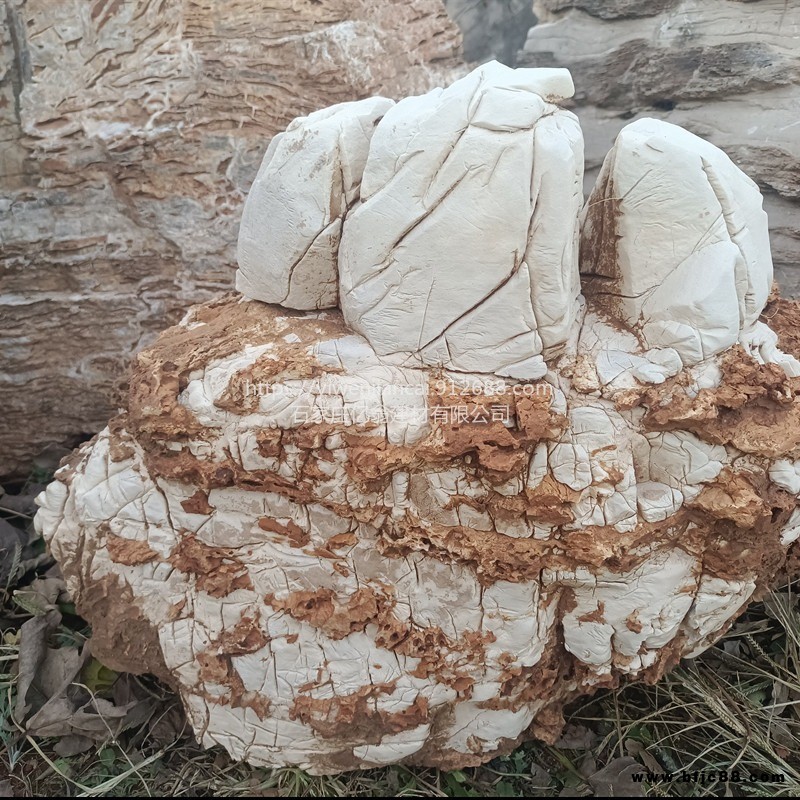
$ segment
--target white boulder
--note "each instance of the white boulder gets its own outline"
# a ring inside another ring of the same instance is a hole
[[[638,330],[650,347],[675,348],[686,365],[695,364],[730,347],[756,323],[770,292],[773,274],[766,215],[758,188],[719,148],[674,125],[652,119],[641,119],[623,129],[607,158],[583,213],[581,267],[585,290],[599,297],[612,315]]]
[[[573,90],[567,73],[510,69],[489,63],[449,88],[391,105],[382,99],[333,108],[297,122],[270,146],[243,223],[239,285],[250,296],[308,310],[297,313],[233,294],[195,308],[135,359],[126,411],[71,458],[40,498],[36,524],[58,560],[77,608],[93,626],[92,653],[112,669],[155,673],[179,692],[197,737],[251,763],[328,773],[402,762],[451,769],[481,764],[531,737],[556,741],[567,702],[623,679],[655,680],[679,661],[710,646],[751,599],[767,589],[800,533],[800,364],[778,345],[800,352],[791,308],[771,327],[758,319],[771,281],[759,192],[721,153],[673,127],[644,121],[623,132],[584,214],[586,298],[580,297],[577,252],[582,140],[575,118],[551,103]]]
[[[244,207],[238,245],[237,289],[248,297],[302,311],[337,306],[338,286],[337,258],[343,220],[349,207],[357,200],[361,178],[375,124],[393,104],[390,99],[375,97],[360,101],[338,104],[294,120],[285,132],[274,136],[267,150]]]
[[[570,74],[562,70],[513,70],[492,61],[445,89],[402,100],[383,117],[373,137],[363,179],[361,201],[346,220],[340,251],[341,306],[349,325],[367,338],[380,356],[398,356],[408,363],[440,365],[457,370],[529,378],[544,375],[544,358],[562,350],[575,317],[579,288],[577,270],[577,219],[582,201],[582,138],[576,117],[549,102],[572,95]]]

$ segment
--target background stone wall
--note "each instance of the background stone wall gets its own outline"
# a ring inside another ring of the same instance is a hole
[[[132,353],[181,316],[186,307],[232,285],[240,207],[270,138],[296,116],[333,103],[381,93],[393,96],[421,92],[451,79],[451,70],[461,66],[460,35],[438,0],[120,0],[6,0],[0,6],[0,440],[0,475],[27,471],[32,456],[51,442],[71,443],[75,437],[100,430],[114,409],[113,390]]]
[[[447,12],[460,28],[463,38],[463,50],[465,59],[470,62],[480,62],[495,59],[509,66],[515,66],[518,51],[524,44],[528,31],[536,22],[531,0],[444,0]]]

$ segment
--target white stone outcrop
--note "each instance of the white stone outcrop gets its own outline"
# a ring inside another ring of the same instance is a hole
[[[247,288],[273,289],[304,312],[232,293],[196,308],[135,359],[126,410],[72,456],[40,499],[36,523],[59,562],[77,607],[93,626],[92,653],[113,669],[155,673],[178,691],[200,740],[253,763],[329,773],[401,762],[451,768],[477,765],[532,737],[554,742],[562,728],[565,703],[623,679],[651,680],[713,643],[749,602],[767,589],[800,534],[800,332],[800,307],[774,298],[763,316],[772,271],[757,189],[721,152],[668,125],[642,121],[623,132],[583,216],[583,298],[576,251],[580,198],[580,132],[573,117],[549,102],[572,91],[567,75],[487,65],[449,88],[396,103],[342,107],[299,121],[271,149],[246,214]],[[268,208],[288,230],[273,229],[274,258],[259,227]],[[291,272],[301,242],[320,243],[298,277]],[[292,227],[292,208],[306,208],[304,227]],[[328,142],[330,161],[308,159]],[[333,301],[338,279],[340,308],[317,309]],[[330,227],[342,225],[338,252]],[[348,178],[329,166],[345,160]]]
[[[576,117],[552,104],[573,94],[572,80],[565,70],[513,70],[492,62],[445,89],[401,101],[387,113],[374,134],[363,178],[361,201],[346,220],[340,251],[341,307],[349,326],[366,337],[380,356],[396,356],[408,363],[439,365],[460,371],[493,373],[520,378],[541,377],[546,370],[543,355],[556,355],[564,347],[577,310],[577,218],[582,202],[582,139]]]
[[[448,87],[389,106],[388,102],[349,104],[296,121],[268,151],[245,207],[240,238],[237,286],[246,296],[303,310],[336,305],[338,273],[341,306],[348,324],[370,342],[378,354],[401,364],[438,365],[461,371],[491,373],[521,378],[541,377],[546,371],[544,359],[562,352],[577,314],[578,215],[582,204],[582,139],[576,117],[553,104],[570,97],[575,89],[567,70],[512,70],[493,61]]]
[[[330,107],[293,121],[286,130],[272,138],[243,210],[238,246],[237,290],[252,298],[301,310],[336,307],[338,298],[338,250],[344,216],[358,195],[371,137],[379,120],[394,103],[386,98],[372,98]]]
[[[775,373],[738,350],[716,359],[716,381],[692,367],[678,384],[584,390],[566,376],[596,368],[593,323],[584,326],[572,366],[526,382],[386,365],[365,340],[349,331],[339,313],[287,315],[278,308],[232,298],[197,309],[137,359],[128,413],[78,453],[42,497],[37,523],[59,561],[77,606],[94,624],[93,652],[113,668],[153,671],[176,688],[202,741],[258,765],[295,765],[322,774],[401,761],[449,767],[481,763],[529,735],[553,739],[567,700],[617,678],[659,675],[681,656],[703,651],[767,581],[798,532],[795,464],[800,453],[799,402],[768,402],[780,448],[767,455],[743,442],[761,424],[764,408],[756,403],[728,422],[726,396],[775,381]],[[717,408],[720,422],[710,441],[690,408]]]
[[[718,148],[679,127],[653,119],[643,119],[624,127],[607,157],[583,214],[581,264],[585,289],[601,296],[611,314],[638,330],[649,347],[674,349],[686,365],[695,364],[726,349],[753,332],[771,290],[773,275],[767,219],[758,187]]]

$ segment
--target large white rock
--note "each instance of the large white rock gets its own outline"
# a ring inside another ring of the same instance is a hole
[[[449,769],[479,764],[533,736],[555,741],[566,702],[624,678],[651,680],[715,640],[755,594],[766,590],[800,532],[800,397],[793,379],[800,367],[759,315],[770,280],[758,192],[718,151],[671,127],[641,122],[624,134],[587,209],[584,260],[590,291],[580,298],[575,247],[580,191],[580,134],[575,119],[548,102],[572,91],[563,71],[511,71],[493,63],[445,90],[403,101],[386,113],[366,147],[380,104],[335,109],[298,123],[272,146],[262,171],[276,181],[257,185],[244,238],[282,213],[283,258],[255,265],[257,279],[295,304],[332,303],[337,270],[334,228],[344,219],[339,265],[343,310],[296,312],[233,295],[196,308],[135,359],[127,411],[73,456],[41,498],[36,523],[59,562],[79,612],[93,624],[93,653],[112,669],[156,673],[179,692],[200,740],[258,765],[298,766],[321,774],[403,761]],[[314,243],[291,275],[292,246]],[[301,232],[286,209],[307,209]]]
[[[338,294],[337,258],[343,219],[349,207],[357,198],[370,140],[377,122],[394,103],[387,98],[374,97],[362,101],[338,104],[294,120],[284,133],[276,135],[269,145],[244,207],[238,245],[237,289],[251,298],[302,310],[336,307]]]
[[[576,117],[551,103],[571,96],[574,87],[566,70],[512,70],[492,61],[445,89],[402,100],[383,117],[373,137],[362,183],[361,202],[346,219],[340,250],[341,306],[348,324],[367,338],[380,356],[397,356],[409,363],[440,365],[457,370],[531,378],[545,374],[544,358],[562,350],[575,317],[579,290],[577,270],[577,219],[582,201],[583,142]]]
[[[610,384],[587,391],[565,364],[539,381],[526,382],[388,365],[333,312],[286,315],[281,309],[232,297],[195,310],[136,359],[128,411],[70,461],[41,498],[36,523],[59,560],[74,601],[93,626],[93,653],[115,669],[156,672],[180,693],[193,728],[206,746],[223,745],[234,757],[269,766],[293,765],[324,773],[404,761],[448,768],[474,765],[512,748],[524,737],[557,737],[564,703],[607,682],[659,676],[682,656],[700,652],[725,630],[756,590],[765,588],[800,529],[796,501],[799,402],[758,399],[727,422],[722,408],[713,436],[721,442],[764,424],[765,412],[780,448],[773,457],[709,441],[702,426],[682,430],[679,414],[655,430],[645,414],[669,412],[690,401],[700,368],[688,369],[676,387],[641,386],[642,405],[619,403]],[[776,376],[743,352],[713,358],[728,397],[743,379],[750,390]],[[605,330],[588,314],[575,357],[596,364],[595,339]],[[652,357],[631,337],[612,342],[644,362]],[[700,408],[714,408],[716,390],[709,388]],[[725,372],[730,357],[740,369]]]
[[[581,267],[587,292],[600,294],[613,315],[639,330],[650,347],[675,348],[685,365],[695,364],[729,347],[752,330],[766,302],[773,278],[767,222],[758,188],[720,149],[679,127],[653,119],[642,119],[623,129],[607,157],[583,215]]]

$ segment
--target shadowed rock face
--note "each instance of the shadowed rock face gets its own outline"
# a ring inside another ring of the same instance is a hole
[[[381,93],[393,96],[430,89],[460,65],[460,36],[438,0],[260,2],[235,0],[221,4],[130,0],[81,3],[82,12],[63,0],[10,0],[0,6],[0,219],[2,311],[0,401],[0,474],[28,470],[31,457],[48,444],[100,429],[116,406],[110,387],[124,372],[132,353],[181,316],[187,306],[232,286],[237,231],[243,200],[257,169],[265,142],[297,116],[328,104]]]
[[[465,59],[469,62],[479,62],[495,59],[508,66],[515,66],[518,52],[523,45],[528,31],[536,21],[532,6],[532,0],[445,0],[445,6],[449,15],[460,28],[463,38],[463,50]]]
[[[796,296],[799,280],[796,266],[800,258],[800,142],[795,124],[800,116],[800,51],[796,45],[800,30],[800,5],[782,0],[665,0],[658,2],[571,0],[539,0],[535,5],[539,23],[531,29],[517,62],[519,66],[558,66],[570,69],[578,86],[573,109],[580,119],[586,142],[587,191],[594,183],[598,169],[619,131],[633,119],[652,116],[681,126],[722,148],[763,189],[770,219],[773,259],[784,290]]]
[[[585,209],[564,200],[580,182],[580,130],[560,105],[573,91],[564,70],[512,70],[490,63],[443,90],[391,104],[384,100],[340,105],[295,121],[266,155],[246,208],[240,243],[242,290],[195,308],[135,359],[126,411],[70,459],[41,498],[36,523],[59,561],[77,606],[94,627],[93,652],[119,669],[154,671],[179,691],[199,739],[258,765],[296,765],[320,774],[401,762],[451,768],[480,764],[531,737],[555,741],[569,700],[624,680],[655,681],[680,660],[706,649],[770,583],[800,532],[800,370],[796,305],[775,300],[761,319],[773,273],[757,187],[719,150],[682,129],[654,120],[639,121],[620,133]],[[479,295],[491,313],[462,314],[459,277],[497,287]],[[497,333],[523,344],[532,371],[509,374]],[[356,290],[392,270],[379,295],[365,303]],[[527,203],[505,210],[508,186],[527,188]],[[444,346],[430,350],[419,330],[442,330]],[[283,306],[248,297],[253,287],[281,295]],[[266,180],[281,163],[300,181]],[[510,253],[520,283],[504,294]],[[451,303],[435,299],[436,282],[444,280]],[[450,203],[446,225],[430,223]],[[124,628],[112,611],[124,607]]]

